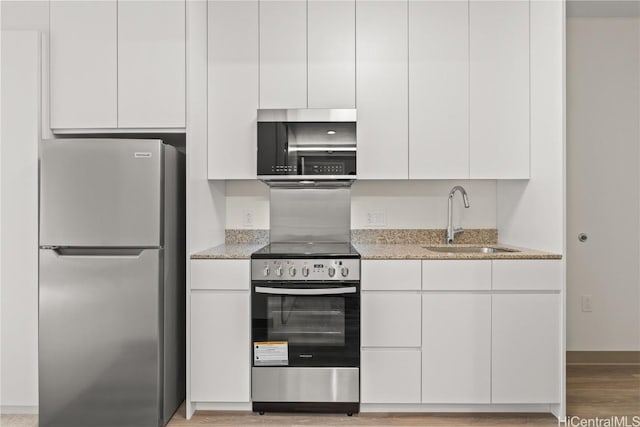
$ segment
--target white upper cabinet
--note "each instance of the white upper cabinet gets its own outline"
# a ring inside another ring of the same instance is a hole
[[[525,0],[471,0],[469,5],[470,43],[470,179],[508,179],[529,178],[529,2]]]
[[[117,128],[117,2],[113,0],[102,0],[98,1],[50,1],[50,107],[50,122],[52,128]]]
[[[357,137],[358,155],[357,176],[361,179],[408,179],[408,40],[407,33],[408,29],[407,0],[357,0],[356,5],[356,90],[358,122]]]
[[[173,0],[169,1],[119,1],[118,6],[118,126],[122,128],[185,128],[185,60],[185,2]]]
[[[355,0],[308,0],[308,19],[307,23],[308,39],[308,108],[355,108]]]
[[[469,177],[469,43],[468,0],[409,0],[409,179],[461,179]]]
[[[208,179],[256,179],[256,150],[259,68],[258,0],[235,1],[223,0],[210,0],[208,4]]]
[[[56,129],[170,128],[185,128],[185,75],[185,37],[185,0],[123,1],[109,0],[87,1],[69,1],[50,2],[51,128]]]
[[[261,0],[259,9],[260,83],[259,95],[260,108],[307,108],[307,0]]]

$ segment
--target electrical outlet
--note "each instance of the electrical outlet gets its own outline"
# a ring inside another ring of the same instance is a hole
[[[581,299],[582,311],[583,312],[592,312],[593,307],[592,306],[592,295],[582,295]]]
[[[254,224],[254,216],[255,216],[253,211],[245,211],[243,214],[243,225],[246,227],[252,227]]]
[[[378,211],[373,211],[367,212],[366,221],[367,226],[386,226],[386,215],[385,211],[382,210]]]

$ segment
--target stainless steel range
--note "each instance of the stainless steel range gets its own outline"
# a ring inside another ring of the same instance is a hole
[[[251,264],[252,290],[252,338],[253,344],[252,389],[253,410],[262,413],[266,411],[305,411],[357,413],[359,409],[360,325],[360,254],[348,243],[281,243],[270,244],[252,255]]]

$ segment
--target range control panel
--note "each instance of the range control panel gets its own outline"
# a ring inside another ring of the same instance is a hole
[[[357,259],[255,259],[251,261],[251,277],[253,281],[328,281],[360,280],[360,261]]]

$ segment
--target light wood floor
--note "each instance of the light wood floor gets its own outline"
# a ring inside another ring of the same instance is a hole
[[[248,412],[197,412],[191,420],[186,421],[183,406],[169,423],[169,427],[202,426],[248,426],[255,425],[286,426],[505,426],[558,427],[558,422],[553,416],[546,414],[396,414],[359,414],[349,418],[345,415],[304,415],[268,414],[261,416]],[[603,418],[614,416],[640,416],[640,365],[567,366],[567,403],[569,415],[587,419],[596,417]],[[0,421],[1,427],[37,427],[37,416],[29,415],[2,415]],[[632,426],[633,418],[628,418],[627,422]]]

